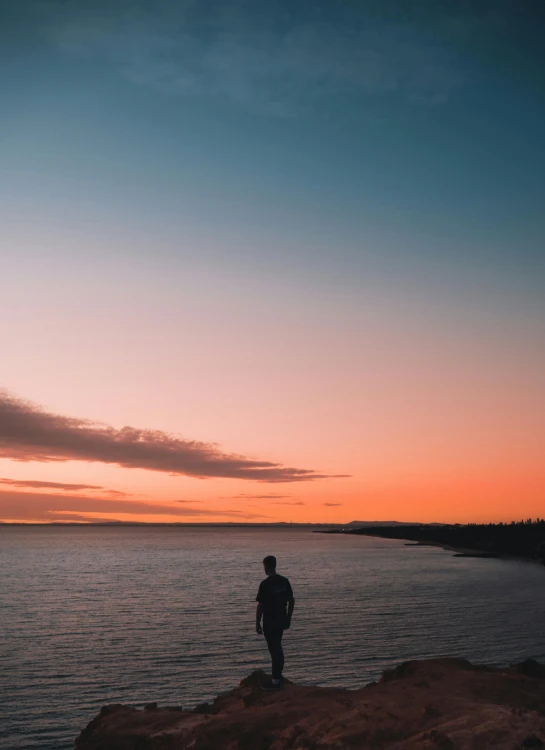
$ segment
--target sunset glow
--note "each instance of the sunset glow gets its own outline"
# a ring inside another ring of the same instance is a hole
[[[360,59],[357,48],[334,37],[330,51],[337,65],[321,75],[320,24],[312,34],[293,22],[298,55],[269,29],[258,45],[253,25],[239,40],[234,60],[215,38],[196,45],[190,74],[179,58],[168,60],[173,4],[159,4],[152,26],[163,45],[156,49],[145,3],[128,20],[121,4],[113,3],[109,28],[99,10],[56,9],[54,23],[29,6],[25,24],[35,43],[11,67],[0,149],[3,175],[1,274],[0,520],[5,522],[102,521],[199,522],[500,521],[543,515],[545,496],[545,316],[542,200],[544,195],[543,92],[499,76],[483,57],[460,63],[462,40],[438,17],[432,30],[444,47],[424,44],[424,31],[405,29],[396,66],[389,55],[401,32],[376,19],[376,75]],[[487,24],[488,55],[500,54],[504,30]],[[238,28],[228,14],[217,21],[228,36]],[[187,40],[198,35],[188,20]],[[485,33],[475,18],[472,33]]]

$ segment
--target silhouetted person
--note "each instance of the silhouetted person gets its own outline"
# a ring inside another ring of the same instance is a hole
[[[256,611],[256,631],[259,635],[264,634],[272,661],[272,681],[263,685],[264,689],[273,690],[282,688],[282,673],[284,665],[284,656],[281,642],[284,630],[290,627],[294,606],[294,598],[292,588],[288,579],[276,573],[276,559],[273,555],[264,558],[263,563],[267,577],[260,585],[256,599],[258,603]],[[260,624],[263,617],[263,630]]]

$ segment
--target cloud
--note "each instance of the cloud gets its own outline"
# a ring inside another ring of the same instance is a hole
[[[260,494],[243,493],[230,496],[225,496],[219,499],[250,500],[258,499],[273,500],[272,504],[285,505],[300,505],[298,506],[307,505],[303,501],[292,500],[288,499],[294,497],[292,495],[270,494]],[[256,507],[252,505],[247,507]]]
[[[20,461],[62,462],[70,460],[114,464],[122,467],[144,469],[199,478],[222,477],[269,483],[301,482],[327,478],[331,475],[317,473],[313,470],[287,467],[275,462],[251,459],[241,455],[225,453],[215,444],[188,440],[156,430],[134,428],[127,426],[120,429],[87,420],[50,413],[4,392],[0,392],[0,457]]]
[[[69,483],[34,480],[16,480],[8,478],[0,478],[0,484],[8,485],[12,487],[38,489],[53,489],[72,492],[84,490],[99,491],[113,496],[126,497],[127,493],[97,485],[87,484]]]
[[[288,498],[292,497],[291,495],[269,494],[261,494],[243,493],[238,494],[230,496],[223,496],[222,499],[277,499]]]
[[[327,507],[337,507],[342,505],[342,503],[325,502],[327,503],[322,504]]]
[[[74,514],[81,516],[83,520],[95,520],[96,514],[108,514],[108,517],[102,515],[100,520],[113,520],[111,516],[130,514],[140,516],[149,516],[152,520],[158,516],[195,517],[206,519],[212,517],[224,517],[241,520],[262,519],[267,517],[260,514],[251,514],[237,510],[218,510],[187,507],[182,508],[178,505],[162,503],[155,503],[136,500],[118,500],[110,498],[93,498],[76,495],[22,492],[0,490],[0,519],[7,520],[48,521],[57,520],[68,520],[68,516],[72,516],[72,520],[80,520],[80,518],[74,519]]]
[[[90,516],[83,514],[72,513],[61,511],[49,511],[49,516],[48,520],[52,522],[74,522],[97,523],[107,523],[112,524],[121,523],[121,522],[113,520],[109,517],[104,517]]]
[[[59,0],[35,4],[44,35],[66,54],[112,65],[120,75],[136,84],[181,96],[210,96],[227,99],[248,108],[280,116],[290,116],[348,96],[352,100],[395,95],[416,102],[436,103],[445,101],[464,80],[456,52],[466,24],[474,18],[451,17],[439,12],[411,19],[406,12],[388,13],[372,2],[339,3],[319,2],[291,8],[281,3],[249,3],[239,0],[200,3],[195,0],[133,0],[110,0],[107,14],[97,3],[66,3]]]

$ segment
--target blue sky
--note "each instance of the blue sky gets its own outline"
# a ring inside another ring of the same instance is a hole
[[[76,2],[30,2],[4,3],[3,48],[9,64],[3,67],[2,158],[14,181],[7,200],[16,204],[35,198],[43,205],[62,197],[64,215],[80,216],[79,211],[132,214],[135,221],[145,212],[168,230],[184,221],[204,231],[211,218],[237,240],[241,231],[252,233],[253,255],[292,253],[291,237],[305,263],[331,253],[345,257],[349,274],[371,243],[383,257],[421,259],[424,265],[455,256],[456,261],[493,263],[499,271],[515,272],[520,262],[530,279],[542,268],[543,220],[540,215],[545,181],[543,56],[537,29],[543,15],[538,3],[478,3],[479,13],[471,12],[472,3],[414,3],[410,13],[405,3],[328,3]]]

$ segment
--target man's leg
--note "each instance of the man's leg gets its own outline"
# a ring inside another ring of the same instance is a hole
[[[275,628],[264,632],[270,654],[272,661],[272,676],[273,680],[281,680],[284,663],[284,657],[281,640],[282,642],[283,630],[281,629]]]

